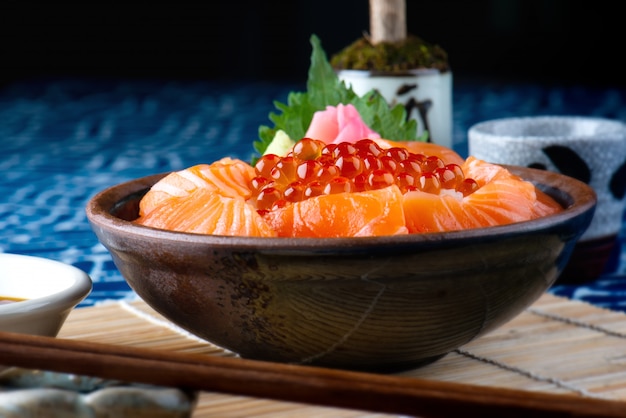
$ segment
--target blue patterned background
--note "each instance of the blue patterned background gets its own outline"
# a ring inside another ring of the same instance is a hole
[[[269,123],[268,116],[274,100],[285,101],[289,90],[303,90],[305,85],[242,81],[238,82],[110,79],[42,79],[12,83],[0,90],[0,166],[3,176],[0,186],[0,251],[46,257],[73,265],[87,272],[94,282],[93,293],[79,306],[88,306],[105,299],[133,298],[134,294],[126,284],[103,246],[99,244],[86,219],[84,208],[89,198],[97,192],[114,184],[154,173],[181,169],[228,155],[248,160],[253,153],[252,142],[257,139],[258,126]],[[626,89],[559,86],[548,87],[532,84],[506,84],[480,80],[454,80],[454,134],[459,153],[467,155],[467,129],[474,123],[498,117],[548,114],[555,115],[571,114],[608,117],[626,121]],[[626,256],[623,244],[617,247],[603,276],[594,282],[579,286],[556,286],[551,292],[612,309],[626,311]],[[620,235],[622,244],[626,238],[624,229]]]

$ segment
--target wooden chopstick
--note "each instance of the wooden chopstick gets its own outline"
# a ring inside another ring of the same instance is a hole
[[[336,407],[428,417],[475,416],[488,417],[626,417],[626,402],[588,398],[575,395],[564,395],[471,385],[395,376],[231,358],[218,357],[65,339],[0,332],[0,364],[25,368],[77,374],[131,382],[150,384]]]

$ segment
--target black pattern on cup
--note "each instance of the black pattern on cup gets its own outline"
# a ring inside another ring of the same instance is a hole
[[[577,152],[566,146],[558,145],[552,145],[542,149],[543,153],[547,156],[557,169],[561,173],[577,179],[589,185],[591,178],[591,171],[584,159],[579,156]],[[527,165],[530,167],[545,169],[549,169],[543,164],[534,162]]]

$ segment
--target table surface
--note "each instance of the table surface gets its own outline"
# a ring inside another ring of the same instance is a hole
[[[210,162],[227,155],[248,160],[254,153],[253,146],[259,125],[271,125],[268,116],[275,100],[285,102],[290,90],[303,91],[304,85],[253,81],[86,79],[39,79],[16,82],[0,89],[0,166],[3,176],[0,186],[0,252],[15,253],[45,257],[73,265],[87,272],[94,282],[93,292],[79,306],[90,306],[107,299],[123,300],[136,298],[113,263],[108,251],[98,242],[87,221],[84,209],[89,198],[99,191],[114,184],[155,173],[182,169],[195,164]],[[486,80],[455,80],[453,96],[453,133],[458,152],[467,156],[467,130],[474,123],[499,117],[538,115],[577,115],[606,117],[626,121],[626,88],[575,86],[546,86],[529,83],[505,83]],[[603,275],[593,282],[577,285],[556,285],[549,292],[617,311],[626,311],[626,229],[622,228],[619,241]]]

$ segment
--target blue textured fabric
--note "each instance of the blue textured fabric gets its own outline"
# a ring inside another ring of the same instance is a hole
[[[84,210],[87,201],[95,193],[114,184],[154,173],[181,169],[195,164],[210,162],[226,155],[249,160],[253,153],[252,141],[256,141],[258,126],[270,123],[268,116],[275,100],[284,102],[290,90],[304,90],[304,85],[289,85],[255,82],[182,81],[162,80],[106,80],[56,79],[14,83],[0,90],[0,168],[4,176],[0,186],[0,251],[46,257],[73,265],[87,272],[94,281],[94,291],[80,306],[88,306],[105,299],[135,298],[104,247],[98,242],[87,221]],[[626,90],[577,87],[547,87],[530,84],[502,84],[486,81],[456,80],[454,90],[454,135],[460,154],[467,154],[467,129],[474,123],[498,117],[549,114],[568,114],[602,116],[626,121]],[[624,241],[626,233],[622,231],[621,242],[611,260],[608,273],[593,283],[577,286],[555,286],[551,292],[612,309],[626,311],[626,258]]]

